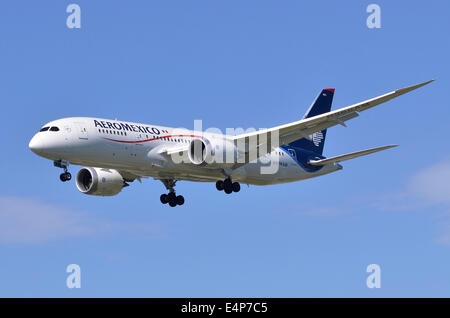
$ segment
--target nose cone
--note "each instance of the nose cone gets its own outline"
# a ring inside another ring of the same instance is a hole
[[[43,152],[44,148],[44,144],[42,138],[37,133],[36,136],[35,134],[31,140],[30,139],[29,146],[30,150],[39,155],[40,154]]]

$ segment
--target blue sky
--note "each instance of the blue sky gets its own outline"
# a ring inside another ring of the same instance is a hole
[[[81,6],[81,30],[66,28],[66,7],[71,1],[16,1],[0,3],[0,103],[3,117],[2,178],[0,186],[0,296],[73,297],[91,296],[182,297],[339,297],[450,296],[450,173],[448,77],[450,48],[448,39],[450,2],[446,1],[377,1],[381,8],[382,29],[366,28],[366,1],[179,1],[73,1]],[[211,184],[179,183],[176,190],[187,198],[184,206],[171,209],[158,201],[165,188],[159,181],[149,180],[133,184],[117,196],[109,198],[89,197],[78,192],[73,182],[62,184],[58,178],[60,171],[28,150],[28,141],[41,125],[53,119],[71,116],[94,116],[186,128],[193,127],[193,119],[203,119],[203,127],[268,127],[299,119],[317,94],[323,87],[336,87],[333,109],[436,77],[436,82],[365,113],[348,123],[348,128],[336,127],[328,131],[324,154],[330,156],[395,142],[401,147],[344,163],[344,171],[307,181],[268,187],[244,186],[239,194],[226,196]],[[67,289],[65,266],[79,263],[82,273],[82,289]],[[381,265],[381,289],[366,288],[366,266],[373,263]]]

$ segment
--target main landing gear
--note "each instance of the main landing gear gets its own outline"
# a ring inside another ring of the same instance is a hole
[[[233,192],[239,192],[240,190],[240,184],[237,182],[232,182],[230,177],[227,177],[224,181],[220,180],[216,182],[216,187],[218,191],[220,191],[225,190],[223,191],[227,194],[231,194]]]
[[[185,201],[184,202],[184,198],[181,194],[177,196],[174,189],[176,182],[176,180],[168,179],[165,179],[161,180],[165,186],[169,191],[169,193],[167,194],[161,194],[160,199],[161,203],[165,204],[169,203],[169,206],[174,207],[178,205],[183,205]]]
[[[70,172],[68,172],[68,170],[69,162],[65,160],[61,160],[57,161],[54,161],[54,166],[60,168],[61,168],[65,171],[61,174],[60,175],[60,179],[63,183],[64,182],[71,180],[72,177]]]

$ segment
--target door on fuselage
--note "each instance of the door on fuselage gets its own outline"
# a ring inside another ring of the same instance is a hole
[[[146,150],[145,139],[146,141],[145,135],[139,133],[139,134],[136,135],[136,141],[133,145],[132,150],[132,156],[135,162],[145,163],[147,158],[146,159],[145,153],[146,155]]]
[[[79,140],[89,140],[89,136],[86,124],[80,122],[76,122],[74,126],[75,126],[76,133],[78,137]]]

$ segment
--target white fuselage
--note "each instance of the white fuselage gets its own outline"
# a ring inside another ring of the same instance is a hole
[[[206,137],[210,139],[224,139],[226,135],[203,133],[185,129],[180,129],[96,118],[80,117],[73,117],[56,120],[44,125],[48,130],[37,133],[30,142],[30,149],[37,154],[47,159],[56,161],[63,160],[76,165],[113,169],[139,177],[152,177],[158,179],[168,179],[213,182],[224,178],[223,170],[187,163],[176,163],[162,150],[167,149],[175,149],[187,146],[193,138]],[[262,173],[261,167],[268,165],[258,160],[250,162],[230,171],[230,175],[234,181],[247,184],[264,185],[290,182],[319,176],[341,169],[341,165],[335,164],[325,165],[319,171],[310,172],[302,166],[291,153],[282,148],[278,148],[265,156],[271,162],[277,162],[278,168],[268,173]]]

